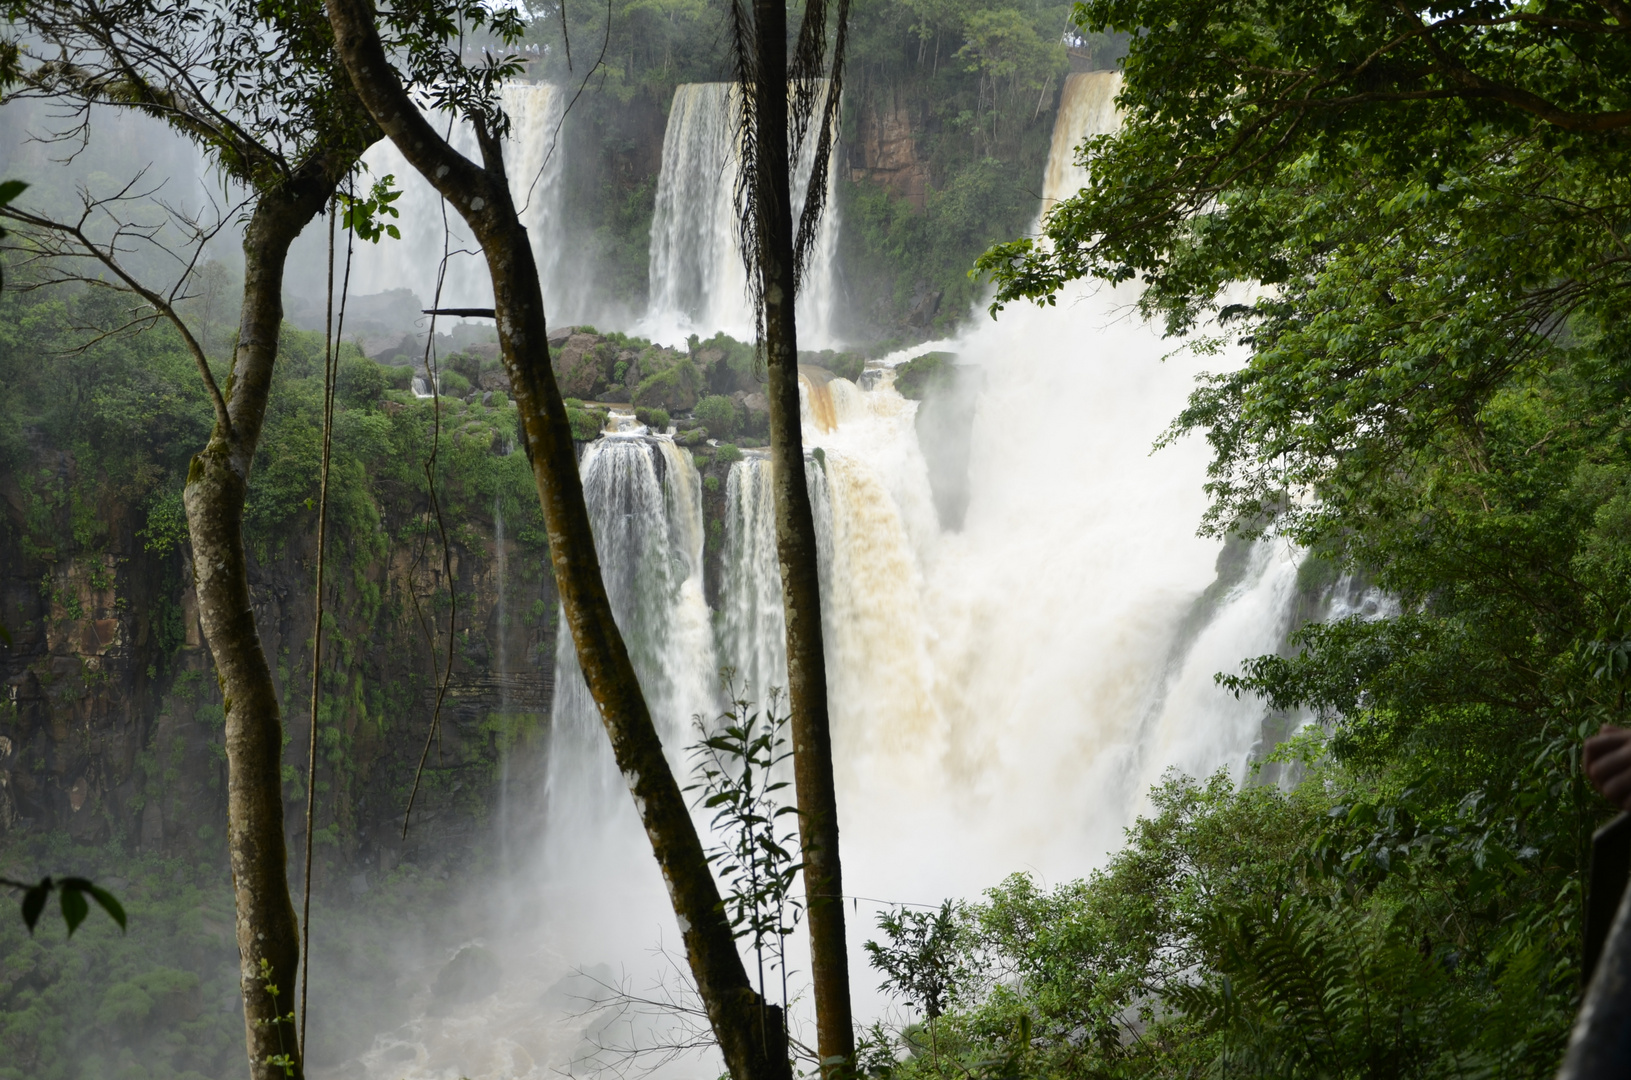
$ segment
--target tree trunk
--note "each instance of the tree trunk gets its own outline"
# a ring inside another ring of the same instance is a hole
[[[758,213],[758,258],[762,287],[777,547],[783,595],[795,779],[811,947],[818,1048],[824,1074],[851,1071],[855,1052],[842,899],[843,892],[822,621],[816,532],[806,478],[802,445],[795,304],[795,246],[792,213],[787,99],[786,18],[784,0],[755,0],[756,118],[755,194]]]
[[[366,0],[325,0],[338,50],[367,109],[402,154],[464,218],[483,248],[492,279],[500,345],[543,512],[555,578],[586,682],[598,706],[619,768],[627,782],[665,880],[684,941],[690,968],[729,1070],[736,1080],[791,1080],[783,1017],[752,989],[688,808],[666,758],[604,588],[565,408],[550,365],[543,303],[533,253],[511,199],[498,140],[478,124],[481,167],[454,151],[417,111],[387,60]]]
[[[223,699],[228,777],[228,846],[236,906],[236,927],[250,1069],[255,1080],[283,1080],[304,1075],[293,1015],[299,958],[298,926],[288,886],[281,771],[282,725],[276,687],[253,619],[242,526],[249,477],[265,413],[282,320],[281,290],[288,247],[309,221],[319,213],[336,186],[313,164],[280,188],[261,195],[244,236],[245,272],[239,335],[232,373],[225,389],[231,430],[217,425],[207,446],[193,459],[184,491],[201,625],[215,664]]]

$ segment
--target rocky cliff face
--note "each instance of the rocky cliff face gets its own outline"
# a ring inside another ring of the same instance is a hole
[[[849,179],[853,182],[869,182],[890,190],[920,212],[925,206],[930,183],[929,164],[918,154],[917,139],[921,125],[914,123],[909,106],[897,87],[869,99],[857,112],[855,133],[849,144]]]
[[[10,640],[0,640],[0,844],[29,834],[64,833],[79,843],[206,858],[219,852],[225,817],[221,703],[198,624],[189,563],[181,550],[157,555],[144,545],[142,512],[112,495],[94,508],[109,526],[101,549],[36,547],[28,541],[27,515],[54,514],[9,476],[0,480],[0,618]],[[318,822],[322,854],[362,873],[467,848],[485,822],[505,754],[533,739],[547,721],[551,697],[557,600],[542,554],[501,535],[492,517],[458,522],[445,561],[434,530],[422,527],[415,542],[386,543],[377,555],[338,536],[330,549],[324,684],[319,707]],[[308,732],[314,541],[310,529],[294,529],[276,553],[253,562],[254,604],[262,640],[281,684],[288,738],[285,771],[290,806],[303,802]],[[450,650],[451,667],[407,842],[401,839],[402,811],[430,728]],[[34,468],[74,471],[73,454],[40,446]],[[510,771],[509,783],[526,785],[540,756],[522,754],[530,766]],[[304,823],[290,814],[290,845],[303,842]],[[412,523],[386,520],[384,535],[401,537]],[[71,521],[49,534],[72,537]]]

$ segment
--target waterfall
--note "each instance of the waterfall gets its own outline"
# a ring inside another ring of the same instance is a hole
[[[721,330],[741,340],[752,340],[754,323],[738,232],[735,198],[739,164],[736,93],[732,83],[701,83],[676,86],[666,129],[651,234],[649,261],[650,303],[640,332],[659,340],[677,341],[694,332],[706,337]],[[808,266],[802,278],[796,309],[801,346],[818,349],[833,345],[833,308],[838,294],[834,283],[838,226],[834,174],[829,173],[828,200]],[[795,224],[815,161],[815,136],[812,131],[794,167]]]
[[[848,881],[858,894],[916,899],[971,893],[1021,866],[1058,878],[1078,874],[1114,845],[1166,768],[1201,776],[1221,767],[1240,777],[1260,737],[1264,708],[1218,689],[1212,675],[1279,647],[1290,622],[1300,554],[1281,544],[1259,543],[1227,589],[1218,582],[1220,545],[1194,535],[1204,507],[1205,446],[1191,438],[1152,455],[1151,446],[1182,407],[1199,367],[1193,358],[1171,357],[1157,330],[1128,315],[1134,291],[1077,284],[1056,308],[1010,307],[996,323],[976,318],[962,336],[886,358],[886,366],[937,347],[986,374],[968,437],[969,510],[961,532],[944,531],[937,520],[915,427],[919,405],[899,397],[887,366],[870,392],[841,379],[801,379],[808,473],[821,544],[824,628]],[[766,686],[786,680],[768,462],[750,455],[729,477],[720,641],[721,657]],[[1068,82],[1046,180],[1050,199],[1063,198],[1083,182],[1073,151],[1085,135],[1113,129],[1119,75],[1094,72]]]
[[[666,437],[615,433],[587,446],[580,467],[601,569],[616,621],[623,635],[651,713],[678,776],[688,775],[684,747],[692,741],[692,716],[716,714],[720,701],[709,611],[703,594],[701,482],[690,456]],[[661,913],[661,893],[628,888],[631,881],[658,882],[649,847],[634,811],[625,781],[615,766],[600,715],[578,665],[576,649],[563,617],[556,657],[555,690],[545,786],[544,881],[558,915],[576,914],[574,947],[587,950],[619,940],[628,925],[607,916],[608,894],[624,897],[624,904]],[[583,959],[599,959],[591,950]]]
[[[1069,74],[1063,87],[1043,183],[1042,206],[1044,213],[1059,201],[1072,195],[1087,183],[1087,170],[1077,161],[1076,148],[1086,136],[1111,133],[1119,127],[1120,119],[1114,100],[1121,91],[1122,77],[1116,70]]]
[[[858,385],[815,370],[800,372],[805,472],[817,528],[829,692],[847,894],[921,903],[974,894],[1020,869],[1056,884],[1086,874],[1113,850],[1167,768],[1204,776],[1221,767],[1240,780],[1263,732],[1264,708],[1221,691],[1212,676],[1281,646],[1294,609],[1300,553],[1274,541],[1231,552],[1194,532],[1205,509],[1206,446],[1196,437],[1150,452],[1186,400],[1201,366],[1131,314],[1137,287],[1075,283],[1054,307],[1013,306],[996,321],[975,317],[962,335],[887,357]],[[648,979],[653,942],[678,955],[672,911],[564,626],[559,641],[541,841],[514,893],[514,975],[478,1014],[415,1030],[419,1056],[415,1075],[536,1076],[573,1072],[589,1021],[565,990],[574,964],[624,965]],[[585,448],[580,467],[607,593],[680,783],[691,715],[717,709],[716,666],[732,665],[756,702],[787,679],[770,457],[751,449],[727,473],[718,612],[704,601],[702,487],[688,452],[618,414],[615,429]],[[727,87],[681,86],[670,118],[652,247],[653,293],[678,320],[723,301],[713,282],[733,266]],[[972,425],[961,435],[968,504],[958,527],[941,524],[919,427],[921,407],[894,389],[895,366],[930,348],[954,353],[972,389]],[[1050,200],[1082,183],[1072,150],[1086,134],[1113,127],[1117,75],[1093,74],[1067,83],[1046,180]],[[882,1011],[861,950],[871,918],[863,909],[850,930],[858,1018]],[[1378,606],[1354,589],[1343,603],[1358,611]],[[404,1073],[382,1057],[377,1076]]]
[[[567,96],[554,83],[512,83],[502,85],[499,98],[512,124],[505,145],[505,163],[513,199],[531,241],[545,300],[553,321],[574,321],[591,302],[590,278],[568,265],[562,241],[563,211],[561,175],[564,153],[558,137]],[[401,240],[384,239],[378,244],[356,244],[353,256],[351,292],[364,295],[406,287],[428,308],[436,295],[437,272],[444,244],[444,210],[440,196],[389,140],[382,140],[364,153],[360,189],[389,174],[402,194],[396,203]],[[446,207],[445,219],[450,257],[441,292],[441,306],[490,306],[493,302],[491,283],[480,248],[454,207]],[[462,123],[449,124],[448,113],[430,113],[427,118],[464,156],[480,160],[473,129]]]

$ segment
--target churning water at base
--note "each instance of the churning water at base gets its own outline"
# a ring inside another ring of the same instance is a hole
[[[1055,884],[1088,873],[1115,845],[1167,768],[1201,776],[1223,767],[1239,779],[1262,732],[1263,706],[1222,692],[1212,676],[1281,646],[1292,613],[1299,553],[1269,542],[1223,561],[1219,543],[1198,538],[1207,451],[1195,438],[1150,450],[1188,395],[1201,366],[1136,317],[1132,289],[1073,285],[1053,308],[1011,307],[995,322],[977,316],[962,335],[890,358],[865,389],[811,371],[803,383],[806,475],[816,513],[847,893],[919,904],[974,894],[1018,870]],[[562,629],[541,841],[506,889],[520,900],[504,921],[506,985],[490,998],[380,1041],[413,1060],[385,1068],[382,1048],[369,1063],[375,1076],[507,1078],[582,1071],[602,1038],[581,1011],[579,967],[642,989],[663,964],[648,953],[660,940],[678,957],[678,937],[657,870]],[[581,466],[608,589],[675,767],[683,778],[691,715],[716,709],[715,668],[731,664],[758,698],[784,680],[785,663],[769,459],[751,451],[728,473],[718,612],[703,599],[701,488],[689,456],[667,439],[636,432],[607,436],[587,448]],[[919,431],[920,406],[895,392],[891,364],[934,347],[955,353],[977,390],[966,440],[966,508],[958,528],[942,524]],[[1047,184],[1051,200],[1080,185],[1080,166],[1059,156],[1114,121],[1115,76],[1096,73],[1067,83]],[[853,985],[862,1019],[882,1010],[862,953],[877,903],[850,908]],[[684,186],[668,163],[700,160],[706,148],[664,146],[667,191]],[[678,1076],[715,1076],[715,1064],[697,1058],[672,1067]],[[716,244],[713,266],[722,270],[735,254]],[[673,201],[696,208],[706,190]],[[718,127],[690,129],[718,141]]]

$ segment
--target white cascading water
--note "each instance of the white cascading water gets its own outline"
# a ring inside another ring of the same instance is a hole
[[[531,241],[551,322],[572,322],[585,318],[594,300],[588,277],[569,265],[562,237],[564,231],[561,175],[564,156],[560,136],[566,96],[555,84],[514,82],[501,87],[500,98],[512,126],[505,142],[505,164],[515,205]],[[428,308],[437,295],[437,276],[444,245],[443,208],[440,197],[389,140],[381,140],[365,154],[362,187],[390,174],[402,196],[395,202],[402,239],[354,246],[350,292],[363,296],[406,287]],[[479,248],[455,208],[446,207],[447,272],[441,288],[441,307],[484,307],[493,304],[490,276]],[[465,124],[448,125],[447,114],[431,113],[428,119],[464,155],[480,160],[473,129]]]
[[[587,446],[581,464],[586,499],[594,528],[603,579],[654,719],[669,744],[686,737],[692,715],[711,713],[716,702],[712,636],[702,580],[703,530],[700,478],[689,455],[668,438],[641,433],[609,435]],[[625,783],[613,764],[599,713],[579,670],[575,647],[563,627],[557,650],[547,798],[549,816],[601,815],[607,807],[629,802]],[[587,822],[572,829],[575,833],[591,827]]]
[[[804,380],[806,443],[823,448],[822,484],[811,486],[823,519],[824,605],[835,740],[845,821],[847,892],[919,901],[973,893],[1015,869],[1035,869],[1052,880],[1080,874],[1116,843],[1150,787],[1170,766],[1198,776],[1223,766],[1239,777],[1259,734],[1263,708],[1221,692],[1212,676],[1280,646],[1290,614],[1298,557],[1281,545],[1258,544],[1241,579],[1201,612],[1196,602],[1216,577],[1219,545],[1194,536],[1202,512],[1205,448],[1192,438],[1152,455],[1151,446],[1183,404],[1197,369],[1131,313],[1134,292],[1079,286],[1052,309],[1012,306],[995,323],[980,317],[956,340],[919,347],[893,360],[941,347],[986,373],[971,436],[969,507],[960,533],[940,529],[913,426],[917,406],[895,394],[888,379],[868,393],[839,378],[823,386]],[[782,678],[779,596],[765,462],[738,464],[729,483],[723,658],[766,682]],[[1045,194],[1048,205],[1082,185],[1072,150],[1087,135],[1114,129],[1118,75],[1074,75],[1065,87]]]
[[[1135,316],[1133,290],[1073,285],[1053,308],[1011,307],[995,322],[978,315],[962,335],[887,358],[871,390],[813,371],[802,378],[806,464],[820,541],[824,615],[847,894],[920,904],[974,894],[1019,870],[1059,884],[1101,864],[1167,768],[1203,776],[1221,767],[1241,779],[1265,718],[1261,703],[1233,699],[1212,678],[1282,644],[1291,614],[1299,556],[1278,543],[1258,543],[1230,582],[1219,582],[1219,544],[1194,535],[1204,507],[1205,446],[1192,437],[1152,454],[1150,448],[1182,406],[1200,367]],[[364,1062],[372,1076],[513,1078],[581,1071],[598,1046],[652,1037],[649,1017],[611,1034],[583,1013],[581,969],[647,991],[658,942],[679,957],[673,914],[563,624],[539,847],[505,888],[517,907],[502,919],[506,986],[496,995],[383,1036]],[[687,452],[625,420],[585,451],[581,467],[606,584],[672,762],[685,784],[691,715],[717,708],[716,666],[733,665],[756,699],[786,678],[768,458],[752,450],[729,474],[720,611],[711,619],[703,594],[701,485]],[[941,527],[915,427],[918,405],[895,392],[892,365],[933,347],[984,373],[970,436],[967,513],[959,531]],[[1075,163],[1059,160],[1086,136],[1114,125],[1115,74],[1074,75],[1064,90],[1045,195],[1049,205],[1082,182]],[[723,183],[686,185],[669,173],[713,151],[673,146],[678,123],[700,141],[719,132],[681,119],[671,121],[662,177],[673,220],[705,220]],[[868,899],[851,915],[852,979],[862,1020],[882,1011],[862,951],[878,904]],[[720,275],[738,262],[733,247],[714,245],[712,270],[666,263],[675,273]]]
[[[731,82],[678,85],[668,117],[650,241],[648,313],[636,329],[643,335],[665,342],[683,341],[691,332],[707,337],[721,330],[741,340],[752,340],[755,319],[748,295],[748,280],[741,254],[735,199],[739,163],[736,94]],[[829,173],[828,202],[799,291],[797,310],[800,346],[819,350],[835,344],[832,333],[838,224],[833,195],[836,174]],[[795,224],[815,161],[815,132],[806,139],[793,173]]]

